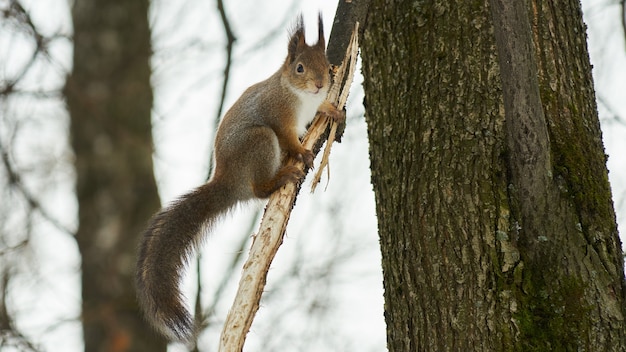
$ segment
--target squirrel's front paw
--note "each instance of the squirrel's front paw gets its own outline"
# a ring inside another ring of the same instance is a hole
[[[340,124],[346,121],[346,114],[345,110],[340,110],[336,108],[335,109],[330,111],[328,114],[336,123]]]
[[[319,111],[321,112],[332,118],[336,123],[340,124],[344,122],[346,118],[346,114],[344,109],[340,110],[334,104],[327,101],[326,101],[320,106]]]
[[[310,150],[306,150],[300,154],[300,158],[305,165],[309,168],[313,168],[314,156],[313,152]]]

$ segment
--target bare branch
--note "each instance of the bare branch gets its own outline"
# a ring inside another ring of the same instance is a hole
[[[604,107],[610,116],[611,120],[623,125],[626,125],[626,120],[619,115],[615,110],[611,104],[599,93],[598,92],[596,96],[598,103],[599,103]]]
[[[29,243],[28,239],[22,241],[15,245],[9,247],[5,247],[0,250],[0,257],[1,257],[11,252],[17,251],[23,249],[21,248],[25,248]]]
[[[14,348],[20,351],[39,351],[32,342],[20,332],[15,327],[7,308],[7,301],[9,282],[11,278],[10,267],[5,267],[2,271],[0,279],[0,350],[3,350],[3,347]]]
[[[344,86],[341,86],[342,91],[339,95],[339,85],[334,85],[335,90],[331,90],[329,93],[329,100],[335,100],[338,102],[337,106],[345,106],[348,97],[350,85],[354,77],[354,71],[356,64],[358,53],[358,43],[354,43],[355,40],[358,41],[358,36],[353,36],[348,46],[345,60],[341,70],[335,76],[335,80],[340,83],[347,82],[347,89],[343,89]],[[332,145],[335,140],[339,126],[337,122],[333,121],[331,125],[331,130],[326,145],[321,163],[312,181],[311,192],[314,192],[321,179],[321,175],[325,167],[328,171],[328,175],[330,178],[330,169],[328,165],[328,159]],[[359,33],[359,22],[355,22],[354,33]],[[345,126],[345,121],[341,124]],[[342,129],[339,133],[343,133]]]
[[[60,33],[56,33],[48,36],[43,35],[36,27],[28,11],[23,7],[19,1],[15,0],[10,0],[8,8],[0,9],[3,13],[3,17],[15,24],[16,30],[27,33],[36,46],[30,58],[25,62],[21,68],[17,70],[13,77],[5,80],[0,88],[0,96],[6,96],[13,93],[29,93],[24,91],[18,92],[15,87],[26,75],[34,65],[39,57],[42,56],[51,63],[55,63],[48,50],[50,44],[54,40],[63,38],[68,39],[68,36]]]
[[[230,23],[226,15],[224,7],[223,0],[217,0],[217,5],[223,26],[227,41],[226,48],[226,63],[224,69],[224,77],[222,87],[222,91],[221,95],[216,119],[215,120],[215,129],[219,123],[219,119],[222,115],[224,104],[227,87],[229,80],[232,62],[232,55],[234,42],[237,40],[231,28]]]
[[[24,185],[21,181],[21,178],[19,174],[12,165],[10,158],[6,150],[4,148],[0,153],[1,158],[9,179],[9,184],[20,192],[28,203],[31,208],[39,212],[41,216],[62,232],[74,236],[74,232],[61,223],[44,208],[39,201]]]
[[[621,15],[621,21],[623,33],[625,41],[626,41],[626,0],[622,0],[620,1]]]
[[[251,57],[247,54],[249,54],[256,51],[265,46],[277,36],[281,34],[285,33],[284,28],[288,26],[289,22],[293,19],[289,16],[284,16],[281,22],[274,27],[269,30],[266,35],[259,39],[254,41],[251,46],[241,50],[241,57]],[[300,5],[300,1],[291,1],[290,7],[283,12],[287,14],[292,14],[297,10]]]
[[[226,46],[226,61],[224,70],[221,95],[220,98],[218,108],[214,122],[213,131],[217,130],[223,111],[227,88],[229,81],[233,57],[232,56],[234,43],[236,39],[225,11],[224,7],[223,0],[217,0],[217,6],[220,16],[227,41]],[[209,156],[209,165],[208,169],[207,180],[210,179],[213,170],[213,159]]]

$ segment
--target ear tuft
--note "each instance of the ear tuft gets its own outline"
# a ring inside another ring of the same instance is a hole
[[[307,43],[305,41],[305,36],[304,23],[302,14],[299,14],[294,27],[291,31],[291,34],[288,47],[288,61],[291,62],[295,59],[299,47],[300,48]]]
[[[319,11],[318,18],[318,40],[316,46],[321,46],[323,50],[324,48],[325,50],[325,41],[323,23],[322,13],[320,12]]]

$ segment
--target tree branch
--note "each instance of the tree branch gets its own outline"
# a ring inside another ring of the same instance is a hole
[[[349,92],[350,85],[353,80],[358,53],[358,44],[359,22],[355,22],[353,34],[346,49],[345,58],[340,70],[334,74],[334,78],[337,83],[333,85],[334,90],[331,88],[328,99],[337,102],[337,106],[345,106]],[[314,192],[321,179],[321,175],[325,167],[328,171],[328,175],[330,178],[330,169],[328,165],[328,159],[332,145],[337,135],[338,128],[343,128],[338,132],[342,135],[345,128],[345,121],[340,124],[332,122],[329,135],[320,165],[317,170],[312,181],[311,192]],[[344,89],[344,84],[348,85]],[[339,94],[339,89],[343,90]]]
[[[59,230],[71,236],[75,236],[74,232],[64,225],[57,219],[53,216],[45,209],[43,207],[39,201],[25,186],[22,182],[19,173],[16,171],[11,162],[7,151],[0,148],[0,157],[7,173],[9,181],[9,185],[12,186],[21,193],[31,208],[39,212],[42,217]]]
[[[626,0],[622,0],[620,1],[621,15],[621,19],[622,29],[625,41],[626,41]]]
[[[327,56],[331,64],[337,66],[341,65],[343,59],[351,39],[353,29],[356,23],[359,22],[358,37],[362,37],[366,24],[367,16],[370,0],[353,0],[355,1],[340,0],[338,4],[332,29],[328,43],[327,52]]]
[[[225,99],[226,92],[229,80],[232,62],[232,55],[234,42],[237,40],[231,28],[230,23],[226,15],[224,7],[223,0],[217,0],[217,5],[220,15],[227,41],[226,48],[226,54],[227,54],[225,67],[224,68],[224,77],[222,86],[222,90],[218,110],[215,121],[216,121],[216,129],[223,111]]]
[[[606,110],[610,116],[609,119],[613,121],[626,126],[626,119],[622,118],[605,98],[598,92],[597,95],[597,102],[601,104]]]
[[[217,0],[217,6],[224,31],[227,40],[226,47],[226,62],[224,68],[222,86],[218,108],[214,121],[213,131],[217,131],[223,111],[224,107],[226,93],[231,71],[233,47],[236,40],[236,37],[231,27],[227,16],[225,12],[223,0]],[[208,161],[208,171],[206,180],[210,179],[212,174],[214,165],[213,164],[212,151]]]

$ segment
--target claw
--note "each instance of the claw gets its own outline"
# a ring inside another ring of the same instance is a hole
[[[336,106],[336,105],[327,101],[324,101],[320,106],[318,110],[323,113],[332,118],[336,123],[340,124],[344,122],[346,118],[346,115],[345,110],[339,110]]]

